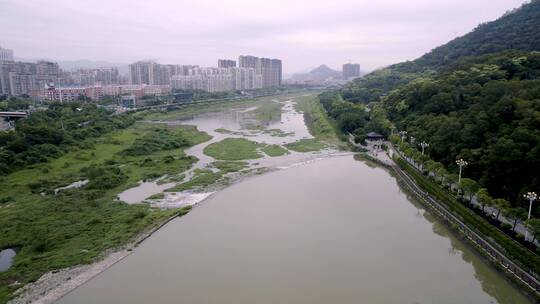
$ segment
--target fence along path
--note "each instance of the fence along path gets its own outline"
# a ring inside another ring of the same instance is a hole
[[[503,254],[503,253],[492,245],[482,236],[470,228],[461,220],[429,194],[421,189],[412,178],[406,173],[394,162],[391,164],[383,160],[377,159],[379,162],[393,170],[413,193],[420,200],[441,218],[449,223],[456,225],[459,230],[471,243],[505,271],[533,290],[540,297],[540,281],[532,274],[525,270]],[[386,143],[400,158],[405,159],[399,151],[390,144]]]

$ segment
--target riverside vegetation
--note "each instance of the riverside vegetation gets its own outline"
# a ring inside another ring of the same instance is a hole
[[[263,155],[278,156],[290,153],[284,146],[263,144],[242,140],[238,150],[238,138],[216,143],[221,148],[213,151],[221,155],[206,169],[195,169],[190,181],[185,181],[185,172],[198,160],[184,153],[185,148],[210,140],[209,134],[198,131],[195,127],[149,123],[148,120],[176,119],[204,112],[238,106],[258,106],[267,102],[268,97],[252,101],[216,102],[205,106],[195,105],[171,112],[156,111],[115,115],[87,103],[52,104],[48,110],[33,113],[26,119],[19,121],[14,131],[0,133],[0,148],[2,175],[0,179],[0,249],[15,248],[17,254],[11,267],[0,275],[0,303],[8,302],[17,288],[37,279],[46,272],[95,261],[104,253],[124,245],[147,229],[154,227],[173,216],[185,214],[189,209],[161,210],[152,208],[147,204],[128,204],[118,201],[117,195],[142,180],[150,181],[165,176],[160,182],[178,182],[177,186],[166,191],[184,191],[228,182],[227,173],[237,172],[258,173],[263,171],[250,169],[249,164],[238,159],[253,159]],[[273,119],[271,113],[277,110],[273,103],[255,114],[267,119]],[[157,194],[147,199],[163,199],[165,194]],[[66,186],[76,185],[80,188],[59,189]],[[309,111],[310,115],[325,115]],[[56,153],[43,153],[46,149]],[[277,137],[282,133],[272,131]]]
[[[27,119],[19,121],[13,131],[0,133],[0,166],[2,173],[0,180],[0,248],[16,248],[17,255],[12,266],[5,272],[0,273],[0,304],[11,298],[16,289],[49,271],[95,261],[105,251],[125,244],[143,231],[173,216],[185,214],[188,209],[172,210],[160,210],[151,208],[145,204],[130,205],[117,201],[117,194],[135,185],[141,180],[152,180],[165,175],[173,179],[178,178],[198,160],[184,154],[184,149],[208,140],[210,136],[190,126],[162,126],[135,121],[158,114],[144,113],[113,115],[106,111],[89,104],[72,103],[68,105],[52,104],[48,110],[31,114]],[[216,162],[214,166],[225,173],[246,168],[242,162]],[[216,180],[216,178],[203,171],[191,185],[184,185],[183,190]],[[86,179],[79,188],[55,190]],[[188,113],[203,111],[200,106],[182,110]],[[226,107],[223,103],[215,107]]]
[[[61,156],[3,176],[0,182],[1,193],[0,216],[0,248],[17,248],[17,257],[9,270],[0,274],[0,303],[6,302],[17,287],[35,280],[48,271],[91,262],[107,249],[120,246],[142,231],[176,214],[183,214],[185,210],[154,210],[145,205],[129,205],[116,201],[116,194],[134,185],[140,180],[151,179],[167,174],[175,174],[188,169],[197,160],[184,154],[183,149],[208,139],[207,135],[192,128],[162,128],[138,123],[126,129],[114,131],[105,136],[84,141],[84,148],[72,147]],[[55,194],[55,189],[82,180],[90,181],[79,189],[66,189]]]

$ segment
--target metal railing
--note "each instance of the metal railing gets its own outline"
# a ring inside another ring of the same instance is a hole
[[[397,165],[393,165],[392,169],[400,176],[402,180],[415,195],[419,199],[440,217],[449,223],[456,225],[460,232],[476,247],[483,252],[493,261],[502,267],[502,269],[512,275],[535,292],[540,296],[540,281],[532,274],[515,263],[503,253],[483,237],[469,227],[460,219],[444,206],[445,205],[440,203],[429,194],[421,189],[412,178]],[[401,156],[400,152],[394,148],[395,151]]]

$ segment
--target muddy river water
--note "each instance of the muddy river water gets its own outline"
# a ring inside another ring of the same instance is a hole
[[[322,154],[325,157],[310,157],[308,163],[302,158],[302,165],[282,165],[279,160],[271,160],[283,169],[246,179],[214,194],[202,202],[187,215],[172,221],[140,245],[131,255],[64,297],[58,302],[83,304],[98,303],[226,303],[234,304],[271,303],[379,303],[414,304],[497,303],[508,304],[531,303],[516,289],[466,245],[435,220],[401,191],[395,179],[385,170],[371,167],[349,155]],[[282,142],[285,138],[267,139]],[[204,131],[213,132],[213,126]]]

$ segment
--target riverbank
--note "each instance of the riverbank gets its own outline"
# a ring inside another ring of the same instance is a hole
[[[47,273],[35,282],[27,285],[16,293],[16,298],[8,302],[8,304],[24,304],[28,303],[45,304],[52,304],[69,293],[105,271],[133,253],[136,247],[170,222],[178,217],[185,215],[193,208],[211,198],[212,195],[233,185],[244,182],[259,175],[272,172],[310,164],[327,158],[340,157],[353,154],[340,152],[336,151],[336,153],[330,153],[322,155],[314,155],[310,158],[298,163],[292,163],[285,167],[271,168],[260,171],[253,171],[246,174],[233,174],[228,184],[219,186],[213,185],[203,191],[212,192],[212,194],[194,204],[180,209],[178,213],[164,220],[148,230],[138,235],[134,240],[119,248],[110,250],[103,254],[102,258],[92,264],[82,265],[54,271]]]
[[[69,228],[76,224],[64,222],[63,227],[54,230],[69,232],[77,236],[50,244],[71,244],[69,248],[61,248],[53,258],[64,263],[52,263],[46,260],[38,260],[44,268],[32,267],[32,277],[17,279],[12,275],[19,273],[22,264],[17,260],[12,269],[2,275],[9,280],[6,285],[8,289],[0,290],[0,303],[7,301],[12,293],[26,282],[32,282],[16,293],[21,296],[12,303],[20,303],[34,300],[55,298],[84,282],[127,256],[134,245],[130,239],[144,239],[160,227],[153,229],[151,233],[146,233],[146,228],[170,220],[174,210],[163,209],[201,202],[215,192],[253,176],[330,155],[332,151],[305,153],[290,152],[281,146],[284,142],[293,142],[305,134],[310,134],[307,130],[296,133],[275,128],[267,132],[265,128],[249,131],[273,143],[256,148],[270,156],[248,161],[250,168],[212,159],[202,153],[203,148],[212,141],[207,132],[203,132],[192,126],[185,126],[185,119],[207,112],[199,105],[195,108],[167,113],[159,112],[147,114],[137,113],[152,119],[98,140],[90,150],[72,152],[63,157],[43,165],[48,170],[44,176],[55,176],[49,180],[58,182],[43,184],[41,192],[29,194],[20,188],[29,187],[25,184],[17,185],[43,170],[40,166],[12,175],[0,183],[15,185],[12,189],[17,201],[27,200],[30,208],[37,205],[46,206],[61,203],[72,208],[77,196],[88,196],[82,206],[92,207],[94,211],[107,210],[112,206],[126,212],[134,212],[131,217],[119,218],[114,213],[93,216],[86,210],[76,210],[79,215],[68,217],[84,229],[87,224],[100,231],[109,233],[102,238],[91,231],[80,234]],[[273,106],[274,101],[268,98],[250,103],[245,101],[231,104],[234,109],[248,106],[247,110],[238,110],[239,115],[249,118],[253,116],[261,120],[264,127],[277,123],[274,119],[281,117],[283,124],[278,127],[294,126],[301,115],[295,112],[289,99],[282,97],[278,102],[286,107],[282,110]],[[97,175],[106,175],[112,171],[121,182],[107,189],[96,204],[95,194],[90,195],[86,185],[78,189],[65,189],[53,195],[47,194],[50,189],[60,188],[72,180],[83,180],[82,172],[86,166],[95,166],[101,163],[107,166],[106,174],[97,173],[90,180],[90,186]],[[141,180],[152,181],[166,174],[164,182],[176,182],[179,188],[146,200],[144,204],[137,204],[145,199],[134,200],[130,206],[115,199],[120,192],[133,187]],[[92,242],[80,237],[93,237],[96,245],[103,238],[109,242],[99,246],[86,246]],[[39,253],[23,244],[22,248],[29,251],[23,251],[18,258]],[[225,104],[214,104],[206,111],[217,112],[227,108]],[[188,202],[178,195],[188,194],[186,190],[200,197]],[[206,130],[215,136],[225,136],[213,129]],[[186,140],[188,148],[179,140],[179,147],[174,146],[177,139]],[[257,105],[273,103],[256,112]],[[77,255],[71,261],[65,261],[68,254]],[[167,205],[167,199],[181,201],[171,205]],[[158,148],[171,145],[176,148],[170,150]],[[49,220],[42,224],[49,226],[57,222]],[[318,145],[307,150],[317,150],[323,147]],[[89,218],[83,220],[77,219],[84,214]],[[47,209],[38,209],[50,215]],[[21,205],[8,205],[9,209]],[[115,236],[116,230],[122,237]],[[226,135],[236,137],[235,133]],[[101,224],[106,223],[107,229]]]
[[[128,303],[171,303],[180,299],[187,303],[249,303],[260,302],[327,303],[333,299],[342,302],[353,302],[359,299],[375,303],[479,303],[528,304],[496,271],[477,259],[462,243],[448,237],[437,222],[430,221],[420,207],[412,205],[393,179],[385,171],[367,166],[349,156],[332,157],[247,179],[215,194],[182,219],[173,221],[142,244],[133,254],[59,301],[63,304]],[[403,281],[402,273],[407,273],[411,280]],[[393,290],[387,294],[380,290]],[[455,290],[461,290],[456,297]]]
[[[143,232],[137,236],[131,241],[119,248],[107,250],[100,259],[91,264],[76,266],[49,272],[40,277],[37,281],[28,284],[15,293],[16,298],[8,302],[8,304],[24,304],[28,303],[43,304],[52,304],[71,291],[85,283],[130,255],[137,246],[157,231],[175,218],[180,217],[186,214],[191,210],[191,206],[187,206],[177,211],[177,213]]]
[[[0,226],[3,230],[0,240],[0,248],[17,248],[17,253],[10,268],[0,274],[0,303],[5,303],[12,298],[14,292],[29,283],[37,281],[43,274],[77,265],[88,265],[101,258],[103,253],[127,243],[147,228],[171,217],[175,210],[158,209],[146,204],[125,204],[117,199],[118,194],[137,185],[141,180],[153,181],[166,174],[169,178],[179,177],[198,160],[185,154],[184,150],[209,140],[209,136],[192,126],[178,126],[149,124],[138,122],[128,128],[110,132],[103,136],[89,139],[57,158],[31,166],[0,178]],[[155,112],[130,114],[140,119],[170,114],[192,117],[196,113],[205,112],[204,105],[195,105],[171,113]],[[260,100],[214,103],[207,106],[206,111],[215,111],[232,106],[260,104],[270,99],[266,97]],[[73,184],[82,184],[77,188],[65,187]]]
[[[359,158],[378,165],[388,169],[389,173],[395,177],[402,189],[413,196],[435,216],[465,242],[466,242],[494,268],[507,277],[510,283],[517,286],[526,293],[528,297],[537,302],[540,301],[540,285],[537,279],[533,276],[525,271],[504,254],[500,246],[491,244],[492,240],[486,238],[482,236],[476,231],[470,228],[466,221],[470,219],[463,214],[456,215],[451,207],[449,210],[447,205],[439,202],[437,196],[432,197],[430,189],[425,189],[425,185],[427,181],[418,181],[424,178],[395,154],[393,159],[389,157],[385,151],[379,150],[373,151],[371,150],[367,153],[360,154]],[[393,152],[392,148],[388,150]],[[391,144],[387,143],[390,148]]]

